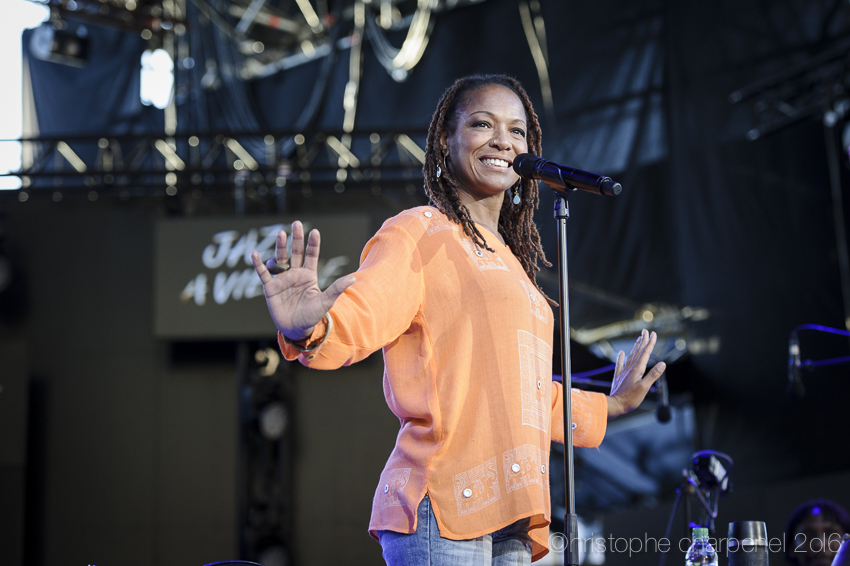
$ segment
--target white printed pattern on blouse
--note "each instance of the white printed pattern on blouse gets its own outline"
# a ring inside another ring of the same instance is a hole
[[[461,238],[459,241],[475,264],[478,269],[482,271],[495,269],[500,270],[509,271],[509,269],[502,259],[495,253],[478,247],[471,239]]]
[[[503,470],[505,477],[506,489],[507,493],[535,484],[539,485],[545,489],[549,490],[549,482],[547,470],[548,466],[548,457],[547,452],[534,445],[526,444],[507,451],[503,453]]]
[[[409,480],[411,472],[411,468],[397,468],[388,471],[388,477],[386,481],[382,482],[383,486],[382,488],[384,497],[381,506],[383,508],[395,506],[402,506],[399,495],[407,484]]]
[[[429,236],[437,232],[445,230],[456,230],[457,226],[438,212],[425,211],[417,216],[425,227]]]
[[[498,474],[497,459],[494,457],[484,463],[469,470],[454,476],[454,489],[457,503],[458,515],[462,516],[474,513],[501,499]]]
[[[522,421],[524,425],[528,425],[547,433],[550,421],[551,399],[551,369],[552,349],[547,343],[528,332],[523,330],[518,330],[518,347],[520,367],[520,380],[522,407]]]
[[[532,315],[544,322],[548,322],[548,318],[550,310],[544,298],[535,287],[526,281],[520,280],[520,282],[524,289],[528,297],[529,302]]]

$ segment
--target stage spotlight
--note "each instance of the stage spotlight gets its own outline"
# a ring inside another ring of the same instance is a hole
[[[265,566],[289,566],[289,559],[287,551],[284,545],[278,541],[273,541],[261,546],[257,554],[257,560]]]
[[[260,376],[266,377],[274,375],[280,363],[280,356],[277,351],[271,348],[265,348],[255,352],[255,362],[259,365],[258,372]]]
[[[34,30],[30,43],[30,51],[33,56],[41,60],[65,64],[78,67],[83,67],[88,63],[89,53],[89,42],[85,26],[80,26],[73,32],[63,28],[58,22],[51,23],[45,22]]]
[[[263,437],[270,441],[278,441],[284,434],[288,424],[288,412],[286,407],[281,401],[273,401],[267,405],[261,410],[258,418],[260,431]]]
[[[157,49],[153,51],[147,50],[141,56],[140,98],[143,104],[152,105],[160,109],[165,109],[171,101],[173,95],[174,75],[174,64],[169,54],[164,49]]]

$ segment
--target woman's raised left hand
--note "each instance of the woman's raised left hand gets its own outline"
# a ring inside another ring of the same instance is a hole
[[[323,292],[318,285],[318,264],[320,245],[320,235],[317,229],[310,232],[305,242],[303,223],[294,220],[291,228],[292,236],[291,257],[287,257],[286,232],[280,230],[276,242],[275,257],[270,259],[264,265],[257,251],[252,252],[252,260],[256,271],[262,283],[270,315],[281,334],[292,341],[299,342],[309,338],[315,327],[327,313],[344,290],[355,282],[355,276],[349,275],[339,278]],[[286,266],[274,277],[269,270],[277,266]]]
[[[652,386],[665,370],[666,366],[665,362],[660,362],[647,372],[647,365],[657,339],[656,333],[643,330],[628,357],[620,350],[617,360],[610,395],[608,401],[608,419],[614,418],[637,408],[644,399]]]

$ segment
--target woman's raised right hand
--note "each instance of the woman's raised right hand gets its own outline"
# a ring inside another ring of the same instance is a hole
[[[314,328],[328,312],[338,297],[357,279],[351,274],[338,279],[323,292],[319,288],[317,270],[320,245],[320,233],[315,229],[310,232],[305,249],[303,224],[296,220],[291,227],[292,236],[291,257],[287,258],[286,234],[283,230],[279,232],[276,241],[275,256],[264,265],[257,251],[253,252],[251,257],[255,268],[262,282],[269,312],[278,330],[289,339],[296,342],[308,339],[312,333]],[[285,265],[291,266],[287,270],[274,275],[268,270]]]

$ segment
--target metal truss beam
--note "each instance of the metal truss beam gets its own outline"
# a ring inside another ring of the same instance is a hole
[[[21,177],[24,191],[56,190],[67,191],[164,189],[169,195],[188,188],[231,189],[235,186],[275,187],[294,186],[307,190],[329,188],[342,192],[347,186],[371,188],[383,185],[408,185],[421,179],[426,132],[422,130],[375,130],[346,133],[339,131],[307,132],[244,132],[184,133],[176,135],[47,137],[6,140],[0,143],[21,143],[28,163],[19,170],[2,175]]]
[[[772,76],[765,78],[732,92],[728,97],[728,101],[733,104],[749,102],[758,120],[758,125],[747,132],[745,137],[752,141],[791,125],[803,119],[822,116],[829,125],[847,114],[850,109],[850,101],[847,94],[850,90],[850,38],[844,37],[835,42],[832,46],[803,62],[786,68]]]

